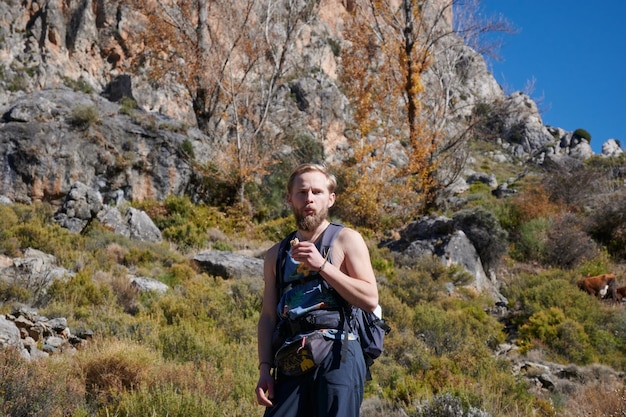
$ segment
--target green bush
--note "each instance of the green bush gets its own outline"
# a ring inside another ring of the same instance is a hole
[[[9,305],[15,302],[19,302],[24,303],[33,302],[33,292],[18,283],[10,283],[0,279],[0,303],[3,303]]]
[[[407,305],[412,306],[416,305],[423,301],[433,301],[444,293],[447,280],[447,269],[436,257],[424,256],[417,260],[415,268],[399,268],[395,273],[392,279],[389,279],[389,288],[397,298]]]
[[[586,141],[590,143],[591,139],[591,134],[587,131],[585,129],[579,128],[573,132],[573,137],[588,140]]]
[[[74,126],[81,129],[85,129],[96,124],[100,122],[100,119],[98,110],[95,106],[87,105],[79,105],[73,109],[68,118],[69,123]]]
[[[206,247],[208,240],[208,229],[220,226],[228,231],[229,224],[227,216],[215,208],[200,204],[193,204],[188,196],[180,196],[170,195],[161,203],[153,201],[145,201],[135,206],[145,211],[161,231],[164,239],[177,245],[179,250],[184,253],[190,250]]]
[[[181,392],[178,388],[165,385],[159,385],[152,388],[145,388],[129,391],[125,391],[121,396],[118,403],[111,412],[111,415],[122,417],[151,416],[161,415],[168,416],[219,416],[223,410],[223,404],[209,397],[188,392]]]
[[[552,223],[549,219],[543,218],[537,218],[524,223],[519,227],[519,235],[514,239],[511,251],[511,256],[516,260],[525,262],[532,261],[541,262],[545,253],[548,231],[551,229]]]
[[[52,283],[47,292],[48,302],[58,302],[72,308],[85,307],[91,307],[104,305],[108,301],[114,299],[111,289],[108,285],[95,282],[92,278],[91,271],[85,270],[81,270],[75,275],[69,278],[67,282],[57,280]]]
[[[610,306],[605,306],[597,299],[578,289],[575,283],[579,276],[571,276],[559,269],[539,274],[521,274],[504,289],[503,295],[508,298],[510,304],[518,306],[513,324],[518,327],[526,349],[543,346],[549,348],[546,354],[554,360],[567,361],[583,364],[598,360],[604,363],[609,362],[617,365],[618,369],[623,366],[626,355],[621,341],[626,333],[626,327],[622,322],[625,316],[621,310],[613,311]]]
[[[185,139],[180,145],[180,150],[183,154],[184,155],[193,160],[195,157],[195,152],[193,146],[193,145],[189,139]]]
[[[94,91],[93,87],[82,78],[80,78],[77,80],[64,76],[63,79],[63,83],[68,87],[77,92],[81,92],[87,94],[92,94]]]
[[[549,347],[553,350],[555,357],[549,359],[555,360],[571,362],[579,364],[588,364],[597,359],[593,354],[593,350],[589,340],[589,336],[585,332],[583,325],[569,318],[566,318],[565,313],[559,307],[551,307],[547,309],[539,311],[529,317],[528,322],[520,327],[519,336],[528,343],[535,339],[544,345]]]
[[[132,116],[138,108],[138,104],[137,104],[136,100],[133,99],[129,97],[126,96],[121,99],[120,104],[120,108],[119,113],[127,115]]]
[[[273,242],[277,242],[296,229],[296,225],[293,216],[283,217],[277,219],[264,221],[255,226],[255,235],[262,240],[269,240]]]
[[[178,245],[178,249],[182,252],[187,252],[192,249],[201,248],[205,247],[207,243],[207,236],[206,231],[191,223],[186,223],[178,225],[173,225],[168,227],[162,231],[163,238]]]
[[[17,74],[11,78],[8,84],[7,89],[12,92],[27,91],[29,84],[28,79],[25,75],[21,74]]]

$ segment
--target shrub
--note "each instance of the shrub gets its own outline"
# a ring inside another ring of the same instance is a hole
[[[230,289],[233,302],[236,309],[244,318],[252,317],[256,318],[261,310],[262,294],[263,291],[261,282],[262,281],[255,277],[253,278],[245,278],[237,280],[230,285]]]
[[[574,395],[569,397],[563,411],[562,415],[579,416],[599,416],[597,417],[623,416],[626,402],[626,387],[615,384],[607,383],[584,384]]]
[[[18,216],[12,206],[3,204],[0,207],[0,232],[3,232],[9,230],[19,222]]]
[[[70,124],[76,127],[81,129],[85,129],[100,122],[98,109],[96,107],[89,105],[79,105],[73,109],[69,116],[68,120]]]
[[[161,353],[166,360],[175,361],[180,363],[190,361],[196,363],[202,360],[206,360],[210,358],[211,354],[209,346],[203,336],[190,322],[190,320],[182,320],[178,319],[175,323],[162,329],[159,333],[159,346]]]
[[[73,364],[57,360],[53,360],[30,362],[26,360],[14,349],[3,347],[0,351],[0,415],[7,416],[57,417],[86,415],[86,404],[84,400],[84,387],[80,379],[80,373]]]
[[[264,240],[269,240],[273,242],[277,242],[285,237],[291,232],[296,229],[295,221],[293,216],[289,216],[265,221],[260,223],[255,226],[255,235]]]
[[[548,230],[544,256],[544,264],[567,269],[571,269],[579,265],[585,260],[589,260],[595,257],[599,254],[598,248],[594,241],[583,231],[581,223],[577,216],[566,213],[555,220],[553,226]]]
[[[485,313],[481,302],[470,300],[456,300],[442,299],[439,306],[420,304],[414,308],[414,330],[435,355],[440,356],[444,355],[455,357],[487,354],[489,349],[494,348],[505,339],[502,330],[502,325]],[[469,368],[464,370],[471,373],[470,368],[476,365],[471,362],[464,362],[457,365],[459,369]]]
[[[126,96],[121,99],[119,113],[132,116],[134,113],[138,108],[137,102],[133,99],[129,97]]]
[[[525,131],[526,127],[525,127],[524,123],[520,122],[510,127],[510,128],[508,132],[508,140],[514,143],[519,143],[519,144],[523,143],[523,141],[525,137],[526,132]]]
[[[133,285],[130,279],[126,276],[120,276],[111,278],[109,284],[111,289],[117,300],[118,305],[120,305],[125,312],[129,314],[135,314],[138,312],[139,296],[139,291],[137,287]]]
[[[206,230],[201,229],[196,225],[192,223],[187,223],[183,224],[170,226],[162,231],[163,238],[178,245],[178,249],[183,253],[195,248],[202,248],[206,246],[207,240]]]
[[[131,391],[125,391],[121,394],[119,402],[116,406],[114,415],[121,417],[150,416],[164,415],[165,416],[216,416],[223,412],[223,406],[217,401],[209,397],[191,392],[181,392],[175,387],[164,385],[160,385],[153,388],[143,388]]]
[[[218,228],[225,234],[236,235],[244,232],[248,237],[253,228],[248,216],[244,215],[240,207],[228,207],[223,211],[204,204],[193,204],[188,196],[180,196],[170,195],[162,203],[151,201],[142,202],[136,206],[143,209],[151,218],[155,224],[162,232],[164,238],[177,245],[179,250],[183,252],[193,249],[205,247],[209,236],[207,232],[212,228]]]
[[[77,359],[85,379],[85,387],[90,400],[95,403],[105,405],[123,392],[140,388],[148,381],[149,371],[152,367],[157,366],[161,360],[155,352],[143,346],[131,343],[112,340],[100,340],[93,348],[83,352]]]
[[[588,140],[586,141],[590,143],[591,139],[591,134],[587,131],[585,129],[579,128],[573,132],[573,137]]]
[[[496,103],[491,103],[480,102],[472,109],[473,131],[479,139],[490,141],[503,136],[508,112],[504,105]]]
[[[529,318],[527,323],[520,327],[519,336],[523,339],[529,340],[536,339],[553,350],[558,355],[556,359],[564,359],[568,361],[580,364],[587,364],[595,359],[592,353],[592,349],[589,341],[589,337],[584,330],[583,326],[573,320],[566,317],[564,311],[557,307],[551,307],[546,310],[541,310],[534,314]]]
[[[540,262],[543,260],[546,244],[548,231],[551,229],[552,224],[550,220],[545,218],[537,218],[522,224],[519,228],[518,236],[514,239],[511,251],[511,256],[518,261],[533,261]]]
[[[195,158],[195,154],[194,150],[193,145],[189,139],[185,139],[180,145],[180,151],[187,157],[193,160]]]
[[[29,85],[28,78],[23,74],[18,74],[14,75],[8,84],[7,89],[12,92],[23,91],[28,91]]]
[[[65,282],[58,280],[54,281],[49,288],[47,292],[47,297],[49,302],[58,302],[73,307],[90,307],[103,305],[108,300],[113,299],[113,294],[110,286],[97,282],[91,278],[91,272],[87,270],[82,270]]]
[[[490,417],[490,414],[472,406],[463,405],[462,401],[458,398],[449,393],[445,393],[436,396],[431,400],[418,407],[417,412],[417,416],[422,417]]]
[[[77,92],[81,92],[87,94],[92,94],[94,91],[93,87],[81,77],[77,81],[69,77],[63,76],[63,83],[68,87]]]
[[[612,193],[610,200],[600,208],[589,215],[586,231],[597,241],[603,244],[611,255],[615,256],[622,259],[626,259],[626,216],[623,215],[626,213],[626,192],[622,192]]]
[[[14,302],[18,302],[25,303],[32,301],[33,293],[23,286],[17,283],[10,283],[0,279],[0,302],[3,303],[10,304]]]
[[[395,271],[393,279],[389,279],[389,288],[397,298],[407,305],[412,306],[416,305],[423,301],[432,301],[437,299],[438,295],[444,292],[446,280],[445,280],[447,269],[436,257],[427,256],[423,256],[416,261],[415,267],[411,268],[401,268]]]
[[[593,196],[597,195],[598,191],[606,187],[607,179],[607,175],[605,170],[591,166],[580,166],[576,164],[568,170],[562,170],[552,173],[544,178],[542,185],[549,198],[550,202],[560,205],[562,209],[568,209],[577,212],[583,207],[593,203]]]
[[[391,278],[395,276],[395,271],[393,259],[391,256],[388,248],[372,247],[374,248],[370,248],[370,257],[372,266],[374,270],[378,273],[382,274],[383,277],[387,278]]]
[[[508,298],[511,305],[517,303],[518,307],[516,318],[518,324],[523,323],[534,313],[553,307],[559,307],[568,317],[575,316],[586,317],[592,320],[599,319],[603,315],[594,306],[594,300],[587,294],[575,287],[573,283],[574,279],[564,272],[556,270],[540,273],[522,273],[501,290],[503,295]]]
[[[524,192],[517,194],[506,202],[507,208],[502,210],[502,213],[508,217],[499,216],[501,224],[507,225],[506,230],[511,234],[524,223],[539,218],[548,218],[560,212],[562,207],[555,203],[551,199],[551,195],[542,184],[537,184],[533,182],[528,185]]]

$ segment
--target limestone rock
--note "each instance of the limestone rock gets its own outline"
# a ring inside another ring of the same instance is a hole
[[[225,251],[212,250],[196,254],[193,259],[199,266],[204,271],[211,275],[218,276],[227,279],[233,278],[256,277],[262,278],[263,274],[263,260]]]

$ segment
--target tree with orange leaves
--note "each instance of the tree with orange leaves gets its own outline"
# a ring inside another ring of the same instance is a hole
[[[470,137],[472,119],[466,126],[461,126],[463,109],[455,108],[454,85],[460,79],[454,75],[464,55],[463,49],[457,46],[479,34],[507,30],[507,22],[479,22],[465,17],[453,27],[453,7],[476,7],[478,0],[355,0],[346,21],[345,37],[347,46],[342,49],[342,81],[344,89],[353,106],[355,132],[349,138],[353,150],[351,172],[344,174],[349,180],[340,209],[355,222],[371,226],[380,226],[380,222],[402,222],[431,209],[440,190],[454,181],[460,172],[464,162],[463,146]],[[473,16],[468,12],[458,16]]]

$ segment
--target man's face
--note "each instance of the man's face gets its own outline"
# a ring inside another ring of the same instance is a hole
[[[327,217],[329,208],[334,204],[335,198],[335,194],[329,192],[326,176],[322,173],[314,171],[304,173],[295,179],[291,193],[287,195],[287,200],[294,214],[298,228],[305,231],[314,231]]]

